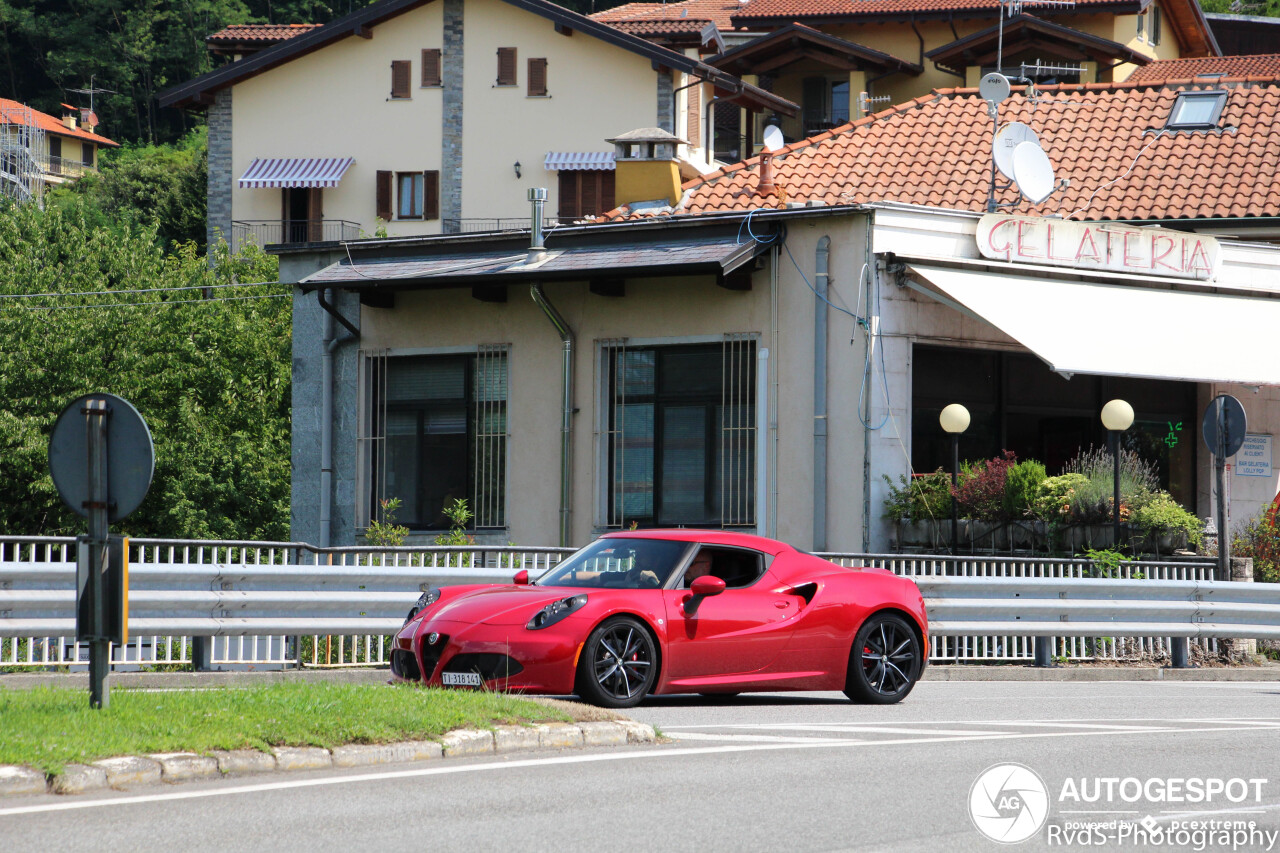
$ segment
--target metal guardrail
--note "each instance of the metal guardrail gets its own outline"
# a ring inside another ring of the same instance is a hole
[[[479,547],[318,548],[304,543],[133,539],[131,544],[130,644],[116,650],[115,665],[190,664],[190,637],[214,637],[214,664],[333,666],[386,664],[384,637],[394,632],[425,583],[498,582],[525,568],[536,578],[574,549],[559,548]],[[1108,578],[1088,560],[896,555],[822,554],[844,565],[875,565],[915,579],[925,595],[932,622],[931,659],[954,661],[1032,660],[1034,637],[1054,637],[1054,649],[1069,659],[1122,658],[1166,651],[1171,637],[1191,637],[1211,651],[1217,637],[1280,637],[1280,586],[1212,582],[1212,560],[1124,563]],[[74,643],[74,539],[67,537],[2,537],[0,547],[0,666],[33,667],[83,664],[82,650]]]

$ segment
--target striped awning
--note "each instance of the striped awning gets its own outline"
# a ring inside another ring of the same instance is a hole
[[[592,170],[611,171],[615,169],[615,154],[611,152],[548,152],[544,162],[545,169],[549,171],[566,170]]]
[[[346,170],[353,164],[354,158],[255,158],[239,180],[239,188],[336,188]]]

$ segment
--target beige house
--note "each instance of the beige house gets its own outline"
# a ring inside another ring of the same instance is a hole
[[[795,117],[765,115],[720,103],[710,92],[687,96],[685,137],[712,148],[714,159],[730,163],[759,151],[764,124],[776,120],[788,142],[812,136],[891,105],[955,86],[976,87],[982,75],[999,67],[1008,76],[1025,73],[1041,83],[1118,83],[1149,61],[1218,55],[1220,51],[1196,0],[1077,0],[1071,3],[983,0],[686,0],[674,3],[633,3],[595,14],[594,19],[676,49],[700,48],[706,62],[801,105]],[[705,24],[717,30],[717,41],[697,36]]]
[[[61,118],[38,111],[17,101],[0,98],[0,195],[23,201],[39,197],[45,187],[73,182],[89,171],[96,170],[98,150],[105,147],[118,147],[117,143],[96,133],[98,119],[93,111],[64,104]]]
[[[161,93],[160,104],[209,111],[209,232],[263,243],[333,241],[380,233],[395,237],[496,229],[527,218],[522,199],[528,186],[550,186],[550,218],[569,221],[614,207],[611,139],[639,128],[656,127],[675,134],[678,92],[703,80],[727,100],[756,109],[795,113],[796,106],[689,56],[654,44],[540,0],[384,0],[325,25],[274,34],[277,43],[260,50],[243,33],[218,42],[235,59],[221,68]],[[708,169],[697,142],[679,146],[690,177]]]

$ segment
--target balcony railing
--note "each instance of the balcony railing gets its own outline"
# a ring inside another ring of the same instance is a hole
[[[74,179],[78,179],[86,173],[94,170],[94,165],[86,164],[79,160],[75,160],[54,156],[49,156],[41,159],[46,175]]]
[[[344,220],[238,220],[232,222],[232,232],[231,249],[237,252],[250,242],[260,246],[288,243],[333,242],[358,239],[360,235],[360,223]]]
[[[516,231],[529,230],[530,226],[530,218],[526,216],[517,218],[450,218],[441,220],[444,233],[462,233]],[[559,221],[553,218],[544,219],[544,227],[548,229],[558,227]]]

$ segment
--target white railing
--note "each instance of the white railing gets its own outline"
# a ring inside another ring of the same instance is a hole
[[[325,667],[386,665],[386,641],[426,583],[501,582],[523,568],[536,578],[573,550],[557,548],[480,547],[317,548],[301,543],[134,539],[130,543],[130,642],[112,651],[116,668],[183,666],[193,664],[193,637],[210,637],[213,666]],[[1110,594],[1148,591],[1149,597],[1199,595],[1194,589],[1250,588],[1239,584],[1210,584],[1214,566],[1211,560],[1127,562],[1112,570],[1113,578],[1088,560],[832,553],[819,555],[843,565],[877,566],[917,580],[930,601],[948,599],[945,589],[966,589],[965,582],[989,579],[1006,591],[1025,582],[1066,584],[1055,592],[1069,594],[1102,585]],[[3,536],[0,540],[0,667],[35,668],[87,665],[87,649],[74,643],[75,539]],[[1209,651],[1217,650],[1213,632],[1134,633],[1124,622],[1090,633],[1057,619],[1040,621],[1037,631],[1052,631],[1054,655],[1072,659],[1125,659],[1168,653],[1171,636],[1191,636]],[[1021,627],[990,620],[977,627],[962,621],[963,630],[949,630],[945,616],[954,603],[943,603],[940,612],[933,603],[932,661],[1032,661],[1035,638]],[[1168,587],[1173,580],[1193,587]]]

